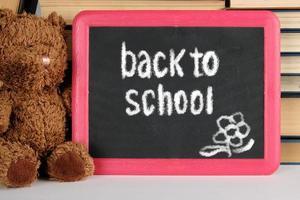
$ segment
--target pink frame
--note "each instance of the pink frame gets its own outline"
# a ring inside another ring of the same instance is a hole
[[[143,26],[152,27],[168,26],[191,27],[264,27],[264,54],[265,58],[264,63],[264,88],[265,92],[264,101],[265,106],[264,111],[264,142],[264,153],[265,151],[264,159],[147,159],[133,159],[101,158],[94,158],[96,169],[95,174],[116,175],[116,174],[123,175],[264,175],[271,174],[278,168],[280,160],[280,71],[279,67],[280,59],[280,32],[278,20],[271,12],[265,11],[83,11],[77,15],[73,23],[73,74],[72,97],[72,119],[73,141],[85,144],[88,148],[88,95],[89,73],[89,27],[93,26],[112,27],[136,27]]]

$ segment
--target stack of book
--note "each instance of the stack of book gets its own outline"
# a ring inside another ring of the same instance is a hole
[[[41,15],[45,17],[49,15],[51,12],[55,11],[61,15],[65,20],[67,24],[66,35],[68,46],[68,57],[71,61],[71,54],[72,50],[71,37],[72,33],[71,30],[71,26],[74,16],[78,13],[83,10],[220,10],[225,9],[225,0],[174,0],[176,1],[171,0],[39,0],[39,4]]]
[[[282,55],[281,64],[282,94],[282,118],[281,122],[282,142],[282,163],[300,163],[300,97],[300,69],[300,0],[227,0],[225,1],[219,0],[134,0],[39,0],[39,8],[41,16],[47,16],[53,11],[55,11],[64,17],[68,25],[65,32],[69,49],[69,60],[71,63],[71,52],[72,46],[71,41],[72,29],[71,24],[75,15],[82,10],[124,10],[128,9],[133,10],[210,10],[233,9],[250,9],[271,10],[277,15],[281,23],[282,40],[281,43]]]
[[[62,15],[68,24],[71,24],[73,19],[76,14],[82,10],[208,10],[225,9],[225,2],[222,0],[174,0],[176,1],[170,0],[40,0],[40,6],[42,15],[46,16],[54,10]]]
[[[17,13],[19,8],[19,0],[1,0],[0,3],[0,9],[7,8],[11,9],[13,12]]]

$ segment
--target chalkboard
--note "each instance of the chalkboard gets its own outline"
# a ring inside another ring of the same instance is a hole
[[[149,28],[143,27],[131,28],[90,27],[90,33],[89,64],[90,68],[89,75],[89,148],[93,157],[130,158],[201,158],[199,151],[202,147],[213,144],[212,136],[220,130],[216,123],[218,118],[236,113],[242,114],[245,121],[251,129],[248,137],[243,138],[235,137],[233,139],[237,146],[248,144],[246,140],[252,138],[255,142],[251,149],[241,154],[228,155],[229,152],[222,152],[211,157],[234,158],[264,158],[264,72],[264,33],[262,28],[177,28],[171,27]],[[127,58],[126,70],[134,71],[130,68],[137,68],[134,75],[122,78],[121,60],[122,56]],[[162,77],[157,77],[153,69],[155,55],[163,55],[165,59],[160,57],[158,70],[168,72]],[[174,53],[174,57],[178,58],[177,66],[170,66],[170,51]],[[136,67],[132,67],[132,56],[128,53],[133,53],[136,61]],[[151,113],[145,113],[144,106],[153,108]],[[141,102],[144,93],[152,92],[145,97],[147,101]],[[203,64],[201,64],[208,58],[207,70]],[[235,126],[228,131],[238,131]],[[191,98],[193,90],[195,95],[193,102]],[[195,107],[195,111],[191,113],[191,107]],[[199,52],[197,56],[192,57],[195,52]],[[171,68],[176,70],[172,75]],[[165,107],[162,113],[160,106]],[[158,96],[164,92],[164,97]],[[131,94],[126,100],[126,94]],[[216,57],[218,62],[209,53]],[[144,73],[139,73],[141,68]],[[175,108],[177,101],[179,106]],[[210,72],[205,74],[205,70]],[[211,111],[207,111],[210,106]],[[172,113],[167,111],[172,109]],[[220,138],[225,136],[225,132]],[[225,124],[223,128],[227,128]]]
[[[269,159],[268,151],[277,146],[278,139],[271,139],[271,145],[266,133],[268,129],[266,108],[270,97],[277,99],[276,79],[271,89],[274,94],[268,95],[270,87],[266,79],[266,61],[269,36],[267,25],[273,21],[268,22],[263,26],[216,25],[210,26],[196,24],[192,25],[175,25],[169,22],[155,26],[151,25],[153,19],[140,25],[132,24],[115,26],[113,20],[119,18],[112,14],[112,23],[109,27],[100,20],[101,15],[108,13],[99,12],[98,26],[90,23],[85,27],[86,33],[85,40],[87,47],[85,52],[87,68],[85,72],[87,80],[84,86],[87,90],[85,102],[87,110],[85,114],[87,118],[85,139],[92,157],[104,161],[111,160],[134,161],[139,162],[160,160],[169,161],[173,160],[204,161],[209,162],[230,160],[240,162],[253,160],[262,161]],[[115,13],[123,16],[129,16],[130,20],[137,20],[137,15],[149,19],[142,14],[128,11]],[[185,18],[180,19],[173,17],[179,24],[189,17],[188,12]],[[271,15],[258,12],[258,16],[265,18]],[[276,117],[277,104],[272,102]],[[278,77],[279,71],[274,65],[273,69]],[[203,18],[201,12],[196,15]],[[80,86],[84,83],[74,83]],[[119,167],[125,164],[119,162]],[[130,167],[136,169],[139,165]],[[278,155],[274,154],[275,159]]]

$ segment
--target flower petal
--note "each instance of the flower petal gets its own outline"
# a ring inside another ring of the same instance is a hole
[[[243,114],[241,112],[237,112],[238,113],[234,113],[232,116],[236,124],[240,122],[243,122],[244,120]]]
[[[227,116],[222,116],[217,119],[217,123],[218,127],[224,129],[229,125],[230,125],[232,120],[231,117]]]
[[[219,144],[225,144],[227,140],[227,136],[224,132],[220,131],[213,135],[213,139],[212,137],[214,143]]]
[[[234,137],[230,139],[230,145],[233,147],[239,147],[243,144],[243,140],[239,137]]]
[[[241,136],[239,137],[243,138],[247,137],[249,134],[251,129],[249,125],[247,123],[243,122],[242,122],[237,125],[238,127],[239,132]]]

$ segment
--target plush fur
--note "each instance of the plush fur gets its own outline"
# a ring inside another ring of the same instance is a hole
[[[67,112],[70,117],[71,117],[71,87],[67,87],[62,94],[65,107]]]
[[[70,87],[61,93],[58,88],[59,84],[63,82],[64,75],[67,65],[67,47],[63,36],[64,26],[64,20],[54,12],[46,19],[27,14],[14,15],[10,10],[0,10],[0,181],[4,184],[10,187],[19,187],[30,185],[38,176],[38,171],[41,160],[46,160],[47,164],[47,172],[51,179],[62,181],[76,181],[93,174],[94,166],[91,158],[88,154],[86,149],[82,145],[69,142],[65,142],[66,130],[66,113],[71,113],[71,92]]]
[[[65,143],[57,146],[48,159],[48,172],[55,180],[74,181],[79,180],[83,177],[88,176],[94,172],[94,167],[93,162],[90,158],[85,152],[85,147],[80,144],[74,144],[70,142]],[[65,174],[69,174],[66,178]],[[60,165],[65,164],[62,166]]]

